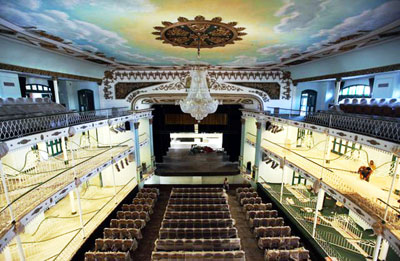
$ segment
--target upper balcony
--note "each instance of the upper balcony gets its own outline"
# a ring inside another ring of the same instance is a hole
[[[317,127],[313,126],[314,125],[325,127],[329,129],[341,130],[342,132],[336,131],[337,136],[346,139],[355,139],[355,141],[387,151],[394,152],[392,148],[398,148],[398,144],[400,144],[400,118],[350,113],[345,113],[341,111],[333,110],[328,111],[308,112],[278,108],[267,108],[270,110],[263,114],[274,117],[281,121],[283,120],[290,125],[301,127],[299,122],[308,123],[302,126],[311,130],[318,131]],[[361,141],[361,136],[367,136]],[[360,134],[357,138],[354,134]],[[368,137],[375,138],[373,139],[368,139]]]
[[[31,99],[19,98],[15,100],[11,98],[4,100],[0,98],[0,141],[6,141],[31,135],[77,125],[99,121],[130,115],[134,113],[126,107],[94,110],[94,111],[75,112],[67,111],[63,106],[41,98],[35,100]]]

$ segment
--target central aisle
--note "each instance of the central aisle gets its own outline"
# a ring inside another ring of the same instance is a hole
[[[154,209],[154,213],[152,214],[150,222],[146,226],[142,232],[146,239],[141,241],[138,248],[135,252],[134,256],[135,260],[140,260],[144,261],[147,260],[151,260],[151,255],[155,245],[155,242],[158,237],[161,225],[171,192],[171,187],[159,187],[160,195],[157,202],[157,204]]]
[[[235,191],[231,189],[228,193],[228,202],[232,218],[236,221],[236,227],[238,231],[238,235],[241,241],[242,249],[245,252],[247,261],[264,261],[263,251],[257,247],[257,241],[253,234],[252,235],[251,229],[249,225],[246,221],[244,213],[242,212],[242,208],[239,203],[235,196]]]

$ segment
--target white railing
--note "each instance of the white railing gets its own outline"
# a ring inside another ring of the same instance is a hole
[[[79,112],[72,112],[56,114],[52,114],[43,116],[6,120],[0,121],[0,141],[4,141],[29,135],[52,130],[76,125],[91,122],[113,118],[124,116],[132,114],[132,111],[127,108],[112,108],[110,109],[103,109],[91,111]]]

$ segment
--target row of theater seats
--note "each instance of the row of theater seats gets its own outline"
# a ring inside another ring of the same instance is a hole
[[[231,216],[227,199],[227,195],[222,188],[173,188],[171,194],[161,227],[158,238],[155,244],[155,248],[152,254],[152,260],[210,260],[245,261],[245,254],[242,250],[235,223]]]
[[[339,104],[340,111],[347,113],[351,113],[382,116],[389,117],[400,117],[400,99],[393,98],[389,99],[380,98],[374,99],[376,98],[356,98],[352,99],[346,98]]]
[[[4,99],[0,98],[0,120],[6,120],[18,118],[23,118],[37,116],[41,116],[60,113],[65,113],[69,111],[66,108],[60,104],[54,103],[48,98],[34,98],[36,99],[28,98],[16,98],[18,99],[10,98]]]
[[[243,207],[243,211],[255,236],[258,240],[258,248],[265,250],[264,257],[265,261],[278,261],[289,260],[304,261],[309,260],[309,252],[301,246],[299,237],[291,236],[291,228],[284,225],[284,219],[278,216],[278,212],[276,210],[272,210],[272,203],[263,203],[257,192],[253,189],[249,188],[246,192],[243,188],[238,188],[236,191],[236,197],[237,199]]]
[[[103,237],[95,240],[95,244],[94,251],[85,252],[85,261],[98,261],[103,260],[112,261],[121,261],[134,260],[133,253],[138,247],[138,243],[143,237],[141,230],[145,227],[147,222],[150,221],[150,216],[153,212],[159,193],[158,189],[152,188],[144,188],[136,195],[131,204],[123,204],[121,211],[118,211],[116,219],[111,219],[109,228],[104,228]]]

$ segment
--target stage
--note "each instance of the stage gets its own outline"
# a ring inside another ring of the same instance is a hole
[[[161,176],[230,176],[239,174],[238,163],[228,161],[228,155],[216,152],[206,153],[190,154],[189,149],[170,149],[164,157],[163,163],[156,163],[156,175]]]

